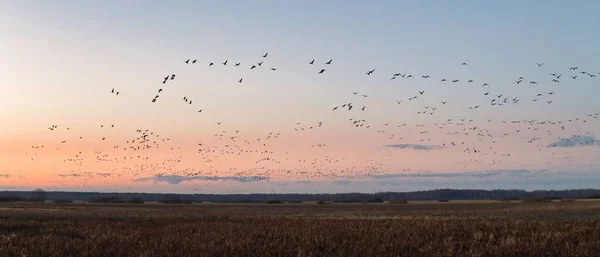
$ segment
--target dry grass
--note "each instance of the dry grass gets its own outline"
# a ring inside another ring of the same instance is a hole
[[[600,256],[600,244],[595,243],[600,236],[600,202],[554,202],[548,203],[410,204],[337,204],[324,205],[310,204],[286,204],[278,205],[254,204],[137,205],[81,204],[63,205],[41,204],[5,204],[0,206],[0,256]]]

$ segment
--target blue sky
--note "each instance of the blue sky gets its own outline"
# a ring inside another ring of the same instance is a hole
[[[503,124],[501,120],[567,121],[600,111],[598,80],[581,75],[577,80],[567,77],[578,73],[568,69],[573,66],[600,76],[600,36],[595,32],[600,22],[598,1],[370,1],[311,1],[5,1],[0,4],[0,40],[8,51],[0,51],[0,75],[4,80],[0,87],[0,140],[9,142],[0,147],[0,173],[7,186],[44,185],[48,187],[87,185],[84,176],[62,178],[60,174],[110,171],[126,177],[127,183],[109,179],[93,186],[97,189],[135,187],[139,190],[154,190],[154,170],[134,175],[123,172],[137,166],[87,163],[81,166],[54,164],[80,151],[92,161],[96,151],[124,157],[110,147],[131,140],[134,129],[145,128],[173,138],[169,146],[179,152],[156,151],[147,159],[157,165],[170,158],[182,159],[171,175],[180,175],[189,170],[200,172],[191,177],[269,175],[272,180],[239,184],[227,180],[227,190],[255,190],[243,188],[254,183],[268,189],[279,179],[287,181],[299,190],[311,188],[311,183],[293,183],[313,180],[335,185],[334,190],[378,190],[397,183],[358,185],[347,181],[340,163],[337,182],[315,178],[316,170],[297,162],[284,167],[254,163],[258,156],[234,158],[199,165],[196,146],[201,142],[219,149],[226,149],[213,135],[238,130],[247,138],[266,137],[270,132],[282,133],[281,142],[270,145],[274,158],[289,156],[322,162],[337,158],[355,175],[376,167],[378,172],[483,172],[487,170],[549,170],[557,172],[589,172],[589,165],[599,164],[597,144],[539,150],[561,138],[587,134],[594,141],[600,128],[598,118],[565,128],[538,126],[539,132],[529,131],[526,125]],[[466,148],[486,149],[490,142],[469,137],[455,138],[469,144],[461,149],[440,146],[456,139],[435,128],[441,121],[462,119],[475,120],[468,126],[486,129],[500,145],[496,151],[515,154],[506,160],[488,155],[476,157],[463,154]],[[72,145],[73,132],[60,131],[49,135],[47,126],[58,123],[96,141]],[[521,98],[520,104],[492,107],[484,93]],[[70,150],[36,152],[42,160],[31,162],[23,153],[33,154],[31,145],[64,146]],[[359,115],[331,112],[332,108],[351,101],[359,108],[366,105],[366,111]],[[295,123],[314,124],[324,121],[324,129],[302,134],[294,133]],[[366,120],[373,130],[368,133],[347,125],[350,118]],[[265,69],[250,70],[247,66],[260,60],[267,51],[266,68],[276,67],[276,73]],[[183,183],[166,185],[165,190],[178,191],[186,182],[193,186],[207,181],[188,179]],[[170,73],[177,73],[176,86],[162,85],[161,78]],[[460,182],[436,178],[432,186],[461,186]],[[289,177],[280,170],[306,170],[310,175]],[[225,60],[242,63],[243,69],[236,70],[220,65]],[[526,141],[549,129],[553,136],[543,135],[534,147]],[[413,74],[415,79],[389,80],[397,72]],[[112,135],[100,130],[99,124],[117,124]],[[424,106],[438,108],[436,115],[418,115]],[[150,101],[160,87],[165,89],[158,104],[150,105]],[[405,130],[393,131],[383,123],[408,124]],[[550,82],[552,72],[564,74],[560,84]],[[535,178],[520,186],[531,189],[539,185]],[[195,100],[193,106],[182,105],[182,96]],[[462,83],[440,83],[441,78],[460,79]],[[198,59],[198,66],[185,66],[183,60]],[[266,165],[271,174],[253,174]],[[113,87],[122,94],[117,98],[108,93]],[[522,75],[526,82],[517,86],[514,81]],[[545,94],[539,102],[531,101],[538,93]],[[366,94],[369,98],[356,98],[351,92]],[[248,171],[241,175],[234,172],[236,167]],[[315,74],[322,68],[328,69],[323,76]],[[476,105],[482,108],[473,112],[467,108]],[[409,97],[418,95],[419,101],[408,101]],[[372,77],[363,73],[375,68]],[[311,145],[328,144],[316,150]],[[54,177],[57,183],[43,184]],[[198,117],[197,109],[202,109],[204,116]],[[430,75],[431,79],[419,79],[423,75]],[[332,66],[323,64],[333,58]],[[307,64],[316,58],[314,67]]]

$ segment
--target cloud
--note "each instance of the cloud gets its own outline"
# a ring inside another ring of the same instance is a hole
[[[8,174],[0,174],[0,178],[8,178],[11,176]]]
[[[339,185],[349,185],[353,182],[349,180],[335,180],[331,182],[334,184]]]
[[[81,177],[82,175],[83,174],[71,173],[67,173],[63,174],[57,174],[58,176],[63,177]]]
[[[312,181],[304,180],[299,180],[301,181],[296,181],[293,183],[300,184],[308,184],[312,183]]]
[[[403,173],[391,174],[371,175],[367,175],[353,178],[368,178],[378,180],[383,179],[406,178],[456,178],[468,176],[479,177],[483,177],[508,176],[518,177],[519,176],[526,176],[531,174],[535,172],[545,172],[545,170],[536,171],[526,170],[488,170],[490,171],[468,172],[439,173]]]
[[[378,181],[377,184],[380,185],[388,185],[397,186],[401,185],[401,183],[397,181],[390,181],[385,180],[381,181]]]
[[[392,148],[393,148],[408,149],[406,148],[417,150],[435,150],[444,148],[443,146],[437,145],[430,145],[412,144],[394,144],[390,145],[383,145],[383,147]]]
[[[574,135],[568,138],[559,138],[559,140],[548,145],[547,147],[577,147],[593,145],[600,145],[600,140],[596,139],[594,135],[588,134],[586,135]]]
[[[163,175],[161,176],[147,177],[135,179],[132,181],[137,182],[144,182],[148,181],[159,182],[165,182],[169,184],[180,184],[180,182],[197,180],[198,181],[232,181],[245,183],[246,182],[254,182],[266,180],[270,180],[270,177],[254,176],[225,176],[221,177],[215,176],[194,176],[190,177],[175,175]]]

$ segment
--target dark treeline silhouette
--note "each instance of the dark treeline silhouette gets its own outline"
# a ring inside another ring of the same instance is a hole
[[[292,203],[311,201],[324,201],[342,203],[362,202],[401,201],[406,200],[410,201],[419,200],[466,200],[489,199],[511,200],[536,198],[557,199],[588,198],[600,198],[600,189],[545,190],[528,191],[522,190],[477,190],[439,189],[434,190],[407,192],[352,193],[320,194],[176,194],[146,193],[114,193],[46,191],[45,196],[46,200],[66,200],[100,202],[136,202],[141,203],[145,201],[186,203],[197,202],[242,203],[274,203],[278,201]],[[31,199],[31,191],[0,191],[0,201],[14,201]]]

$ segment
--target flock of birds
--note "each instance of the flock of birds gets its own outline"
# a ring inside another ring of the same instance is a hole
[[[77,177],[87,180],[99,178],[130,176],[136,181],[146,181],[150,175],[155,181],[163,181],[175,184],[185,181],[200,180],[229,182],[234,181],[242,182],[266,180],[280,176],[301,180],[320,178],[341,179],[352,177],[382,176],[399,173],[412,174],[430,174],[432,170],[399,168],[388,163],[397,156],[391,150],[385,160],[374,158],[357,158],[323,155],[305,159],[293,153],[293,149],[280,150],[270,147],[283,137],[300,138],[304,136],[296,133],[326,128],[327,121],[296,122],[293,131],[269,131],[258,137],[244,134],[244,128],[227,128],[220,121],[215,124],[223,129],[214,132],[212,143],[195,142],[193,153],[181,154],[185,148],[170,136],[165,136],[149,129],[137,129],[128,140],[111,142],[112,149],[99,149],[93,152],[94,159],[90,161],[82,150],[77,150],[61,161],[72,168],[70,172],[60,173],[60,177]],[[573,152],[566,148],[558,150],[560,146],[577,146],[600,145],[598,140],[587,134],[565,134],[582,131],[581,125],[600,122],[600,113],[592,110],[577,117],[561,120],[522,120],[494,119],[478,120],[471,117],[457,119],[441,118],[434,122],[417,124],[371,121],[367,116],[369,95],[350,91],[346,102],[333,103],[328,111],[347,119],[347,126],[368,131],[389,141],[387,148],[423,150],[440,150],[453,149],[463,154],[465,158],[455,160],[454,164],[468,169],[470,165],[486,165],[488,170],[464,174],[468,177],[490,179],[485,173],[503,168],[506,161],[519,155],[501,146],[502,141],[518,140],[533,146],[539,152],[544,152],[543,162],[549,166],[555,161],[567,160]],[[502,93],[488,82],[446,77],[435,78],[428,74],[412,74],[405,72],[390,74],[390,80],[403,80],[422,79],[454,84],[463,83],[481,88],[481,95],[492,108],[520,104],[525,96]],[[600,74],[581,70],[576,65],[563,72],[550,72],[542,82],[521,76],[515,78],[513,84],[560,83],[565,80],[595,79]],[[420,101],[427,103],[415,113],[433,117],[445,106],[453,104],[450,100],[427,102],[428,90],[415,90],[414,94],[389,104],[399,105]],[[220,65],[252,70],[266,68],[275,73],[279,68],[265,66],[270,53],[264,53],[257,62],[244,66],[239,62],[210,62],[206,64],[209,68]],[[160,86],[149,102],[153,104],[160,104],[161,94],[177,84],[176,73],[170,73],[157,82]],[[26,154],[32,161],[52,149],[61,150],[62,145],[70,143],[70,139],[57,138],[57,146],[33,145]],[[555,91],[544,91],[533,96],[530,101],[543,103],[549,105],[558,100]],[[252,168],[243,169],[236,167],[223,168],[222,163],[234,163],[237,157],[251,160]],[[97,173],[86,171],[87,163],[112,165],[112,171]],[[322,76],[333,65],[333,59],[325,59],[315,71],[315,76]],[[175,157],[157,159],[153,153],[157,148],[175,152]],[[327,142],[309,144],[310,148],[319,149],[330,147]],[[185,104],[192,105],[198,102],[184,94],[181,98]],[[201,65],[198,59],[183,59],[184,65]],[[51,132],[71,128],[53,124],[47,128]],[[116,97],[127,97],[115,88],[106,90]],[[467,107],[471,112],[483,108],[479,103]],[[545,172],[533,172],[522,176],[544,176]],[[375,69],[369,69],[364,72],[368,76],[376,76]],[[99,125],[100,129],[113,129],[115,124],[109,126]],[[192,163],[196,168],[182,167],[183,163]],[[415,135],[408,136],[410,128],[419,132]],[[316,59],[311,59],[306,65],[317,65]],[[543,69],[544,63],[535,63],[538,69]],[[529,169],[532,165],[522,164],[521,169]],[[74,140],[84,140],[84,136],[75,136]],[[236,82],[243,83],[245,78],[239,77]],[[464,62],[459,65],[466,68],[470,65]],[[509,130],[497,129],[501,125]],[[197,112],[202,112],[203,108],[196,108]],[[102,142],[108,138],[103,135]]]

